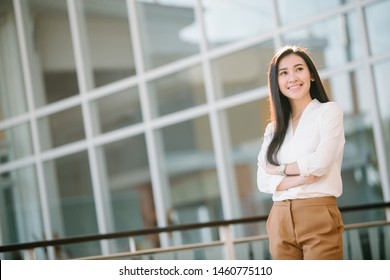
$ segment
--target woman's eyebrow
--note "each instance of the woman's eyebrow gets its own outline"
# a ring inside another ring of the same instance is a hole
[[[303,66],[303,64],[301,63],[299,63],[293,66],[293,68],[295,68],[299,66]],[[285,68],[281,68],[277,71],[279,72],[285,70],[287,70],[288,67],[283,67]]]

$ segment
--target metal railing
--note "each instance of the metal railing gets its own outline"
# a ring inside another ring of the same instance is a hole
[[[23,252],[24,259],[37,259],[36,250],[39,249],[58,248],[65,245],[71,245],[89,242],[107,240],[113,240],[127,238],[129,243],[129,250],[125,252],[115,253],[107,255],[100,255],[84,257],[78,259],[89,259],[93,260],[104,259],[138,259],[144,257],[151,259],[158,258],[158,255],[171,253],[171,258],[178,258],[176,253],[187,251],[191,251],[203,249],[218,248],[221,250],[220,258],[232,260],[238,259],[237,252],[239,251],[237,246],[243,245],[247,245],[247,253],[245,258],[253,258],[269,259],[269,255],[265,254],[255,257],[253,257],[254,244],[259,242],[264,243],[262,247],[267,247],[268,236],[264,234],[238,238],[234,236],[234,231],[233,226],[254,223],[265,222],[268,216],[256,216],[246,218],[208,222],[204,223],[177,225],[167,227],[137,230],[103,234],[90,235],[59,239],[6,245],[0,246],[0,253]],[[383,221],[378,221],[350,224],[345,224],[344,241],[345,259],[363,259],[366,250],[371,259],[390,259],[390,221]],[[194,230],[204,229],[205,228],[218,228],[219,240],[174,246],[153,248],[137,250],[135,243],[135,238],[142,236],[154,234],[164,234]],[[390,207],[390,202],[355,206],[340,207],[340,211],[343,213],[354,211],[374,209],[385,209]]]

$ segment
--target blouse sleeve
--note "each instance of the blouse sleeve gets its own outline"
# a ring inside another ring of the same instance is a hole
[[[280,184],[284,177],[285,176],[279,175],[272,175],[268,174],[265,170],[267,162],[266,157],[267,150],[272,138],[273,125],[271,123],[267,125],[264,135],[263,141],[258,157],[257,183],[260,191],[266,193],[274,194],[278,185]]]
[[[315,151],[301,158],[297,161],[300,170],[301,176],[310,176],[308,175],[322,176],[326,174],[332,163],[343,150],[345,142],[343,123],[343,113],[340,107],[335,102],[329,102],[328,105],[323,112],[319,122],[320,142]]]

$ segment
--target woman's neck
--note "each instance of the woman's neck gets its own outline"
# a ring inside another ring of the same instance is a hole
[[[291,116],[293,120],[299,119],[303,112],[306,107],[312,100],[311,98],[304,98],[306,99],[298,100],[292,100],[294,101],[290,102],[291,108]]]

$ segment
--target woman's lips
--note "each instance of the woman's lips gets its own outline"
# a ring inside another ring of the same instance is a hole
[[[289,87],[287,87],[287,89],[292,90],[299,88],[303,85],[301,84],[295,84],[297,85],[293,85]]]

